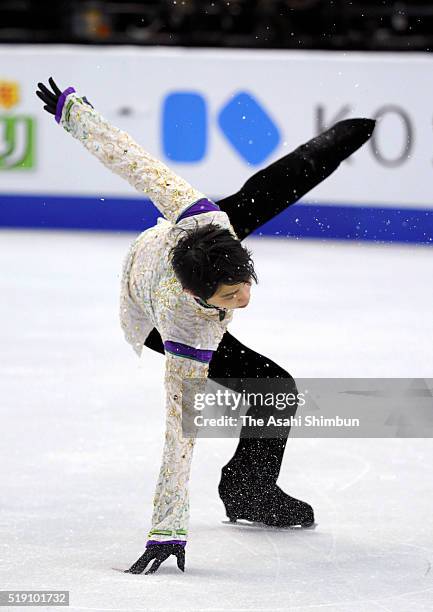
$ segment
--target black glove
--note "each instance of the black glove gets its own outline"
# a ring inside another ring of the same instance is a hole
[[[43,83],[39,82],[38,84],[39,90],[36,91],[36,95],[44,102],[44,109],[51,114],[56,115],[57,104],[62,92],[57,85],[52,77],[49,78],[49,83],[53,91],[50,91]],[[82,99],[84,102],[93,108],[93,106],[84,95]]]
[[[156,572],[161,564],[172,554],[176,556],[177,560],[177,566],[181,571],[185,571],[185,550],[183,546],[179,544],[170,544],[157,544],[148,546],[143,554],[129,569],[124,571],[126,573],[130,573],[137,574],[142,573],[150,561],[154,560],[153,564],[145,574],[151,574]]]
[[[39,82],[38,85],[39,90],[36,91],[36,95],[44,102],[44,109],[51,114],[55,115],[58,101],[62,93],[56,84],[52,77],[49,78],[49,83],[53,91],[50,91],[43,83]]]

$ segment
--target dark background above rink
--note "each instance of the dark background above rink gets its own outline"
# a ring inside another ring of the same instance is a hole
[[[60,0],[0,0],[0,43],[82,43],[222,47],[372,50],[430,51],[433,47],[433,5],[430,0],[409,1],[393,0],[247,0],[138,0],[134,1]]]

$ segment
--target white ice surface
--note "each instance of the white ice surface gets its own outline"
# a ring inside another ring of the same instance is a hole
[[[354,612],[385,611],[433,611],[432,439],[289,439],[279,483],[285,491],[314,505],[318,527],[314,530],[276,530],[223,524],[224,510],[216,490],[221,468],[233,453],[237,441],[201,439],[196,446],[191,483],[191,520],[185,575],[176,568],[172,557],[154,576],[121,574],[111,568],[126,568],[141,554],[150,522],[152,499],[162,451],[164,422],[163,357],[148,350],[142,368],[131,348],[125,343],[117,320],[119,279],[122,259],[133,234],[0,231],[1,342],[0,346],[1,424],[0,589],[69,589],[72,610],[293,610]],[[246,344],[282,364],[295,378],[313,376],[432,377],[433,312],[432,249],[417,247],[252,238],[246,243],[253,249],[260,285],[253,286],[250,307],[236,312],[230,330]]]

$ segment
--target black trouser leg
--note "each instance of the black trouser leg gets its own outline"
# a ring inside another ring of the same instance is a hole
[[[291,152],[253,175],[238,192],[217,202],[221,209],[227,213],[240,240],[297,201],[336,170],[342,161],[349,157],[365,143],[373,133],[375,121],[370,119],[347,119],[337,123],[329,129],[299,146]]]
[[[273,432],[270,427],[266,433],[272,437],[264,437],[258,428],[254,428],[254,435],[263,437],[251,437],[251,428],[245,424],[241,430],[239,442],[233,456],[223,468],[218,490],[226,509],[227,514],[231,519],[242,518],[277,526],[308,525],[314,522],[314,514],[311,506],[284,493],[276,484],[280,471],[290,427],[275,426]],[[262,397],[275,397],[279,393],[291,398],[297,396],[296,384],[290,374],[273,361],[245,346],[227,331],[210,363],[209,378],[216,380],[223,379],[226,386],[239,393],[244,392],[262,393]],[[248,410],[247,414],[256,418],[263,418],[266,424],[268,414],[277,412],[264,403],[257,401]],[[297,402],[275,415],[285,417],[296,416]],[[254,379],[260,379],[260,385],[254,384]]]
[[[227,379],[227,387],[237,392],[259,392],[264,394],[273,393],[297,394],[296,384],[291,375],[273,361],[247,347],[227,331],[212,358],[209,368],[209,379]],[[230,473],[239,472],[239,478],[245,481],[275,484],[278,477],[290,427],[275,427],[273,432],[268,429],[268,437],[264,437],[257,428],[253,431],[247,424],[241,428],[240,437],[235,453],[223,470],[226,475]],[[263,418],[265,422],[271,411],[268,406],[258,403],[251,406],[246,414],[256,419]],[[288,413],[285,409],[284,416],[294,416],[297,408],[296,403]],[[260,387],[254,386],[254,379],[261,379]],[[250,437],[252,433],[261,437]]]

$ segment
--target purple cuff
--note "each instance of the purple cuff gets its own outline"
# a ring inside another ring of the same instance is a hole
[[[188,217],[212,211],[217,211],[221,210],[219,206],[213,202],[205,198],[203,198],[194,203],[190,206],[177,218],[176,223]]]
[[[154,545],[171,544],[178,544],[184,547],[185,547],[187,542],[186,541],[178,540],[159,541],[153,540],[148,540],[145,547]]]
[[[73,87],[69,87],[61,94],[58,100],[56,108],[56,112],[55,119],[57,123],[60,123],[61,118],[63,109],[67,96],[71,94],[71,93],[75,93],[75,89]]]
[[[211,361],[214,351],[210,350],[198,349],[182,343],[167,340],[164,343],[164,349],[169,352],[173,354],[197,360],[204,363],[208,363]]]

